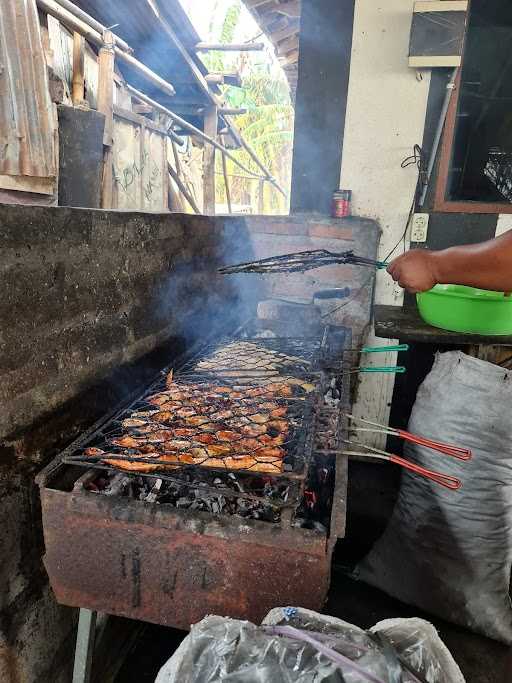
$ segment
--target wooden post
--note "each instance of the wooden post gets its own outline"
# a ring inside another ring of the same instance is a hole
[[[205,143],[203,161],[203,213],[207,215],[215,215],[215,147],[209,144]],[[216,106],[211,106],[206,109],[204,119],[204,133],[215,140],[217,137],[218,115]]]
[[[258,215],[263,215],[264,211],[264,191],[265,181],[262,179],[259,180],[258,197]]]
[[[113,100],[114,78],[114,64],[115,58],[113,36],[112,32],[107,30],[103,35],[104,44],[99,53],[98,110],[105,115],[105,122],[103,142],[104,148],[104,162],[102,188],[102,197],[101,206],[108,209],[112,208],[113,174],[113,155],[112,151],[113,139]]]
[[[73,35],[73,68],[72,91],[72,101],[75,106],[83,104],[85,97],[85,40],[82,35],[75,31]]]
[[[168,162],[168,170],[169,174],[176,184],[180,192],[181,192],[196,214],[200,214],[199,209],[190,192],[188,191],[183,182],[171,165]]]
[[[232,208],[231,195],[229,183],[229,179],[227,171],[227,162],[226,157],[224,153],[222,153],[222,164],[223,172],[225,187],[228,210],[229,213],[232,214]]]

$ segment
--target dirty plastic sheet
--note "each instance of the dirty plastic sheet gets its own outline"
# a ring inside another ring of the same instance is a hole
[[[197,624],[159,674],[156,683],[271,683],[278,681],[285,683],[445,683],[464,683],[464,678],[450,654],[431,625],[419,619],[405,619],[389,620],[377,625],[368,633],[348,623],[301,609],[278,608],[271,611],[260,628],[248,622],[213,616],[207,617]]]

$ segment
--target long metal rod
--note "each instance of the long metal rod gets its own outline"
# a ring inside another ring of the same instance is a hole
[[[72,683],[90,683],[91,679],[92,663],[94,648],[97,614],[98,612],[83,608],[80,608],[78,625],[73,674]]]
[[[217,149],[231,159],[234,163],[251,176],[257,178],[261,178],[261,176],[251,171],[241,162],[232,155],[229,150],[199,129],[166,107],[162,105],[148,96],[127,84],[128,91],[141,100],[170,117],[173,121],[183,128],[191,132],[209,144],[213,145]],[[270,178],[265,178],[265,180],[270,180]]]
[[[69,0],[55,0],[59,5],[89,26],[90,27],[102,35],[107,29],[107,27],[103,25],[93,17]],[[122,39],[113,33],[115,44],[121,49],[132,54],[135,51]]]
[[[58,4],[55,0],[36,0],[38,6],[45,12],[56,18],[73,31],[75,31],[83,35],[87,40],[100,47],[104,46],[103,35],[98,32]],[[116,45],[114,45],[115,56],[137,70],[149,81],[169,96],[175,96],[175,91],[174,87],[130,54]]]
[[[420,198],[418,203],[421,208],[424,205],[436,159],[449,107],[454,90],[458,72],[458,68],[455,68],[452,73],[450,80],[446,87],[447,88],[440,117],[438,122],[430,156],[428,164],[427,173]]]
[[[227,115],[225,119],[231,131],[235,133],[235,137],[237,137],[239,142],[255,163],[265,175],[265,179],[269,182],[286,198],[287,194],[260,160],[256,153],[243,137]]]

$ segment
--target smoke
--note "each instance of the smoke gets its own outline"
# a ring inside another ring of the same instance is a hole
[[[169,272],[156,294],[156,314],[182,336],[187,346],[210,339],[217,339],[226,334],[231,334],[239,327],[255,317],[258,302],[264,296],[261,278],[257,276],[236,275],[228,276],[219,274],[218,269],[226,265],[254,259],[250,236],[242,218],[203,218],[209,223],[207,231],[201,230],[201,237],[191,237],[191,245],[173,259]]]

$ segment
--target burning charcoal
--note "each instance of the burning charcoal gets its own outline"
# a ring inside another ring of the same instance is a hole
[[[176,507],[179,508],[187,508],[191,507],[191,502],[188,498],[182,497],[176,500]]]
[[[108,496],[115,496],[122,495],[129,483],[129,477],[121,473],[116,473],[110,480],[104,490],[104,494]]]
[[[161,479],[157,479],[153,487],[146,497],[146,502],[156,502],[160,491],[162,486],[163,480]]]

